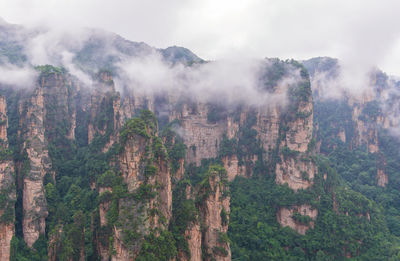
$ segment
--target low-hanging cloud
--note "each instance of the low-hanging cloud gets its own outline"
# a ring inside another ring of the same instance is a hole
[[[170,95],[189,97],[204,103],[213,102],[228,105],[244,104],[251,105],[284,105],[286,101],[286,89],[302,80],[298,70],[286,64],[287,73],[277,84],[278,92],[263,90],[263,84],[260,79],[265,70],[274,64],[269,60],[254,59],[233,55],[217,61],[196,63],[191,66],[165,58],[159,49],[127,41],[114,34],[100,30],[88,29],[70,30],[39,27],[40,28],[30,28],[29,36],[23,44],[27,61],[24,67],[9,66],[5,68],[17,75],[20,81],[15,84],[24,85],[28,82],[34,83],[37,73],[26,74],[33,71],[33,66],[48,64],[65,68],[72,75],[80,81],[82,85],[90,88],[93,84],[93,78],[95,73],[104,66],[111,66],[115,74],[116,88],[122,92],[129,90],[130,95],[143,96],[149,96],[166,93]],[[14,83],[11,76],[5,79],[10,83]],[[77,58],[80,54],[84,57],[83,62]],[[107,62],[109,57],[111,62]],[[98,58],[100,62],[96,64]]]
[[[394,53],[392,49],[399,45],[400,36],[398,26],[400,18],[397,13],[400,8],[400,2],[395,0],[380,1],[376,0],[328,0],[324,1],[312,0],[281,1],[273,0],[220,0],[216,1],[210,0],[199,1],[193,0],[182,1],[176,0],[167,1],[151,0],[145,2],[140,0],[117,0],[112,2],[103,0],[61,0],[57,1],[47,0],[18,0],[12,1],[0,0],[0,8],[5,19],[15,23],[34,24],[46,24],[54,27],[69,28],[77,25],[104,29],[115,32],[132,40],[143,41],[158,47],[166,47],[172,45],[179,45],[187,47],[204,58],[218,60],[228,54],[239,51],[251,54],[256,57],[275,57],[305,59],[316,56],[328,56],[337,57],[350,66],[359,66],[368,68],[372,65],[377,65],[392,74],[400,70],[398,63],[400,52]]]
[[[117,86],[129,84],[127,89],[141,95],[150,95],[160,93],[167,93],[171,95],[182,95],[194,98],[201,102],[213,102],[228,105],[242,104],[253,105],[285,105],[286,101],[286,92],[288,88],[302,80],[298,70],[288,66],[288,73],[277,83],[279,92],[270,92],[263,90],[262,83],[260,79],[263,72],[269,66],[274,66],[267,60],[261,60],[241,58],[233,58],[210,62],[195,64],[191,66],[185,66],[179,63],[173,64],[164,60],[158,51],[149,55],[137,57],[129,59],[118,64],[120,78],[117,82]]]
[[[397,78],[393,77],[388,77],[385,82],[385,86],[380,92],[377,98],[377,102],[379,103],[382,115],[384,116],[384,122],[380,122],[381,127],[387,129],[391,135],[400,138],[400,82]]]
[[[311,81],[315,99],[319,101],[334,100],[348,101],[350,104],[357,103],[361,105],[361,108],[367,108],[369,102],[375,103],[371,106],[378,106],[379,114],[384,117],[378,117],[373,123],[379,127],[388,130],[389,134],[400,139],[400,81],[399,77],[389,76],[383,72],[376,68],[371,69],[364,77],[355,77],[355,80],[363,79],[362,86],[360,82],[353,82],[352,75],[343,73],[344,69],[340,66],[340,62],[336,65],[327,70],[316,70],[313,74]],[[323,64],[329,58],[320,58]],[[350,88],[357,87],[358,83],[361,88]]]
[[[61,52],[61,63],[64,68],[67,69],[70,74],[74,76],[81,82],[86,86],[92,86],[93,84],[93,79],[86,73],[78,68],[73,62],[74,54],[66,50]]]
[[[360,100],[369,95],[376,95],[376,88],[374,80],[375,75],[381,71],[375,66],[349,66],[349,64],[344,61],[327,57],[319,57],[304,61],[305,66],[308,67],[311,73],[311,79],[314,96],[319,99],[342,99],[351,98],[356,100]]]
[[[5,65],[0,65],[0,84],[4,85],[11,86],[18,88],[31,88],[35,84],[38,74],[33,68],[29,66],[25,66],[21,67],[9,64],[3,64]]]

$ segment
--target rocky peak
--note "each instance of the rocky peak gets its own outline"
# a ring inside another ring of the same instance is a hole
[[[226,171],[222,168],[217,166],[211,166],[207,175],[200,184],[199,196],[201,197],[200,208],[200,215],[201,223],[205,225],[202,229],[202,236],[203,260],[222,260],[226,261],[231,259],[231,253],[228,240],[227,239],[227,233],[229,221],[230,205],[230,199],[228,191]]]
[[[6,100],[4,96],[0,96],[0,193],[3,197],[0,209],[0,260],[10,260],[11,240],[14,235],[14,222],[15,220],[14,207],[16,199],[15,182],[15,170],[14,163],[12,160],[12,153],[8,147],[7,129],[8,125],[7,108]]]
[[[195,63],[199,63],[204,62],[204,61],[188,49],[183,47],[173,46],[172,46],[165,49],[160,49],[161,53],[166,60],[169,61],[176,63],[190,64]]]
[[[24,101],[21,108],[27,108],[21,110],[20,115],[21,129],[27,130],[22,135],[21,139],[24,140],[23,149],[26,153],[27,157],[24,163],[26,168],[22,169],[23,175],[23,206],[24,210],[23,223],[23,227],[24,239],[30,248],[38,238],[40,234],[44,234],[45,230],[45,219],[48,213],[46,199],[44,194],[43,179],[46,173],[51,173],[51,161],[48,154],[47,140],[45,134],[44,120],[46,116],[46,109],[44,105],[44,90],[40,86],[36,88],[31,97]]]

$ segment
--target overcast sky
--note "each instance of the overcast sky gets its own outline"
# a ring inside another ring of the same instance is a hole
[[[396,0],[244,0],[92,0],[0,0],[0,16],[12,23],[37,25],[42,24],[59,27],[96,27],[115,32],[133,41],[143,41],[153,46],[162,48],[173,45],[177,45],[187,47],[204,59],[221,59],[228,56],[273,57],[303,59],[319,56],[331,56],[341,58],[349,65],[368,67],[376,64],[390,74],[400,75],[400,1]]]

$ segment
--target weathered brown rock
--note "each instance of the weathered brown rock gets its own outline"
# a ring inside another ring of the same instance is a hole
[[[120,155],[118,160],[121,170],[124,181],[127,184],[129,192],[132,192],[140,186],[143,182],[140,171],[141,167],[143,168],[143,162],[142,160],[144,157],[147,142],[144,137],[136,136],[133,138],[128,140],[124,150]]]
[[[227,189],[221,180],[221,176],[214,172],[212,172],[209,178],[209,188],[208,197],[203,202],[200,209],[200,217],[204,225],[204,230],[202,236],[202,245],[205,250],[206,256],[202,256],[203,260],[208,260],[227,261],[231,259],[231,253],[229,243],[223,240],[224,236],[227,232],[228,228],[230,208],[230,197],[225,194]],[[226,220],[222,220],[222,212],[225,212],[226,216]]]
[[[4,144],[4,146],[7,146],[8,139],[7,136],[8,120],[7,113],[7,107],[6,100],[4,96],[0,96],[0,135],[0,139]]]
[[[263,155],[266,162],[270,163],[271,157],[277,150],[286,147],[299,153],[295,158],[287,158],[280,155],[281,161],[276,166],[278,184],[288,183],[293,190],[310,187],[316,171],[315,163],[301,159],[309,157],[307,150],[312,137],[312,100],[300,103],[298,112],[304,116],[285,123],[288,130],[282,140],[280,130],[284,108],[267,104],[253,108],[243,107],[235,118],[229,114],[214,123],[208,121],[210,105],[199,102],[186,102],[177,110],[177,98],[170,95],[168,118],[180,120],[180,133],[187,148],[187,156],[179,161],[179,168],[175,176],[178,181],[185,176],[185,164],[195,163],[198,167],[203,159],[219,157],[220,144],[224,136],[230,139],[238,139],[249,115],[254,114],[257,122],[251,127],[257,132],[257,141],[265,151]],[[79,113],[68,97],[75,96],[65,85],[73,85],[70,80],[54,73],[54,76],[41,78],[41,84],[21,107],[21,137],[24,141],[23,148],[27,153],[30,168],[23,181],[24,185],[23,195],[24,213],[23,227],[25,240],[31,246],[44,230],[47,213],[43,187],[43,178],[46,173],[52,174],[47,144],[53,137],[47,135],[54,126],[45,120],[49,117],[48,103],[53,102],[59,105],[54,111],[58,115],[69,115],[70,123],[66,134],[69,139],[74,139]],[[140,220],[138,231],[143,236],[131,245],[124,244],[124,231],[119,224],[109,229],[106,241],[112,246],[114,252],[110,252],[109,245],[97,244],[97,250],[102,260],[133,260],[139,252],[142,239],[154,228],[166,229],[172,214],[172,188],[169,161],[161,158],[154,160],[157,171],[154,176],[146,177],[144,171],[151,151],[152,140],[136,135],[127,140],[122,151],[111,164],[120,171],[129,193],[135,193],[141,185],[151,185],[157,193],[157,197],[138,203],[131,199],[122,199],[118,202],[120,223]],[[229,244],[222,237],[228,230],[229,212],[229,197],[224,193],[227,188],[218,175],[211,175],[209,181],[210,193],[206,194],[194,187],[187,186],[188,194],[204,195],[197,221],[190,224],[184,235],[187,240],[191,256],[190,260],[230,260],[231,256]],[[124,94],[122,98],[115,90],[111,74],[104,72],[99,75],[99,81],[87,96],[89,102],[81,104],[81,110],[88,116],[88,143],[92,142],[96,134],[110,136],[101,151],[106,152],[119,140],[118,132],[125,121],[135,115],[143,107],[154,111],[156,106],[154,98],[143,95]],[[247,155],[238,156],[234,154],[220,158],[227,171],[227,178],[230,182],[237,176],[251,176],[254,165],[260,158],[250,150]],[[110,208],[110,201],[104,201],[99,204],[99,221],[101,229],[107,226],[106,214]],[[112,124],[101,124],[99,117],[105,114]],[[107,191],[113,192],[111,188],[96,186],[100,193]],[[49,248],[52,258],[57,255],[57,248]],[[150,210],[157,210],[156,215],[149,215]],[[157,130],[152,130],[151,137],[156,136]],[[226,220],[222,220],[222,212],[226,213]],[[307,180],[303,175],[307,171]],[[0,134],[5,131],[0,128]],[[91,189],[97,189],[94,184]],[[111,236],[113,241],[108,242]]]
[[[179,167],[175,174],[176,181],[177,180],[181,180],[183,177],[185,173],[185,168],[184,166],[185,162],[184,158],[180,159],[179,160]]]
[[[195,109],[191,108],[185,103],[183,107],[181,121],[181,126],[184,131],[184,137],[183,135],[184,142],[188,149],[186,159],[188,163],[195,163],[198,167],[200,164],[202,159],[215,158],[218,154],[218,148],[223,135],[226,131],[224,124],[218,123],[209,123],[207,120],[208,107],[204,104],[198,103]]]
[[[382,187],[386,187],[386,186],[388,183],[388,175],[383,171],[385,170],[379,169],[377,171],[377,182],[378,186]]]
[[[106,218],[106,214],[108,211],[110,207],[110,201],[104,201],[99,204],[99,209],[100,225],[101,227],[106,226],[107,222]],[[99,195],[101,195],[104,193],[112,192],[112,189],[108,187],[99,187]]]
[[[10,260],[10,255],[11,241],[14,235],[14,224],[1,224],[0,227],[0,260]]]
[[[378,127],[376,123],[371,123],[360,120],[360,116],[362,112],[363,106],[365,104],[353,104],[352,119],[355,125],[353,143],[354,147],[359,147],[363,145],[366,145],[370,153],[375,153],[379,151],[378,144]]]
[[[290,157],[286,158],[282,156],[281,158],[281,162],[277,164],[276,169],[276,184],[283,184],[287,183],[290,188],[296,191],[300,189],[306,189],[312,186],[314,177],[317,172],[317,167],[314,162],[309,159],[302,160],[300,156],[294,157]]]
[[[314,222],[318,214],[318,210],[317,209],[313,209],[310,205],[302,205],[298,206],[294,206],[291,208],[280,208],[277,214],[277,219],[281,226],[286,227],[284,226],[288,226],[293,229],[300,234],[305,235],[307,230],[311,228],[314,228]],[[305,216],[309,216],[312,220],[307,224],[302,224],[296,221],[292,217],[294,213],[298,213]]]
[[[7,196],[4,208],[0,210],[0,260],[9,260],[10,256],[11,239],[14,235],[14,205],[16,198],[14,171],[15,171],[14,164],[11,157],[5,157],[0,160],[0,193]],[[7,133],[8,121],[6,103],[5,97],[0,96],[0,149],[3,155],[8,151],[8,142]]]
[[[302,114],[302,117],[297,117],[296,120],[288,122],[289,131],[287,131],[285,144],[289,149],[303,153],[307,151],[308,145],[312,139],[313,129],[313,106],[311,97],[307,102],[301,101],[296,114]]]
[[[129,193],[134,193],[143,185],[150,186],[157,192],[157,196],[143,201],[137,201],[128,198],[119,200],[119,220],[123,227],[114,226],[113,231],[113,246],[114,252],[112,256],[112,260],[134,260],[139,253],[142,241],[144,236],[150,233],[151,230],[157,228],[166,229],[172,216],[172,188],[169,164],[165,159],[160,156],[156,157],[155,152],[149,151],[155,138],[156,132],[148,127],[148,133],[151,138],[135,135],[127,139],[122,152],[120,153],[117,164],[121,171],[123,179],[127,186]],[[130,227],[131,222],[138,222],[138,226],[136,232],[140,234],[142,239],[131,245],[124,244],[124,227]],[[150,162],[157,169],[155,174],[151,176],[146,175],[144,171],[151,158]],[[149,214],[156,209],[155,214]]]
[[[261,143],[261,145],[265,151],[265,160],[267,161],[271,160],[272,153],[276,149],[277,143],[279,136],[279,132],[281,120],[281,107],[277,106],[270,107],[266,105],[265,108],[262,107],[258,109],[257,118],[257,122],[254,128],[257,132],[257,136]]]
[[[156,176],[156,181],[154,181],[158,184],[161,184],[161,188],[159,190],[159,208],[163,216],[167,221],[167,225],[172,216],[172,187],[170,169],[167,161],[159,160],[158,165],[158,172]],[[162,224],[158,224],[159,227]]]
[[[40,86],[33,91],[32,96],[20,106],[20,112],[21,116],[20,120],[21,128],[25,131],[22,133],[23,147],[27,154],[27,162],[24,166],[28,166],[24,175],[23,182],[23,229],[24,239],[28,246],[32,246],[34,242],[38,239],[40,234],[44,234],[45,230],[45,218],[48,216],[46,199],[44,194],[43,179],[46,173],[52,173],[51,168],[51,162],[48,154],[47,141],[45,134],[44,120],[46,116],[46,111],[44,103],[44,89]]]
[[[280,146],[280,159],[276,165],[276,184],[283,184],[287,183],[290,188],[296,191],[299,189],[306,189],[312,186],[314,177],[318,171],[315,163],[310,157],[309,144],[311,143],[313,136],[313,107],[312,98],[311,96],[304,100],[300,101],[296,113],[295,119],[286,123],[287,127],[285,134],[285,139],[282,140]],[[284,153],[291,154],[289,155],[284,155]]]
[[[40,88],[42,88],[43,96],[43,103],[45,110],[44,121],[44,125],[46,133],[46,137],[49,142],[53,141],[58,138],[58,134],[56,130],[60,124],[67,129],[65,136],[71,140],[75,139],[76,117],[77,109],[76,100],[80,86],[77,82],[71,79],[70,75],[62,73],[51,73],[51,74],[40,77]]]
[[[179,252],[178,255],[179,260],[186,261],[190,260],[191,261],[198,261],[202,260],[202,235],[199,223],[197,221],[191,224],[190,224],[186,231],[184,235],[186,240],[188,243],[188,247],[190,254],[190,258],[188,258],[186,254],[182,252]]]
[[[116,252],[111,256],[111,260],[114,261],[127,261],[134,260],[134,256],[131,254],[129,252],[127,248],[123,243],[121,230],[114,227],[113,234],[114,239],[113,250]]]
[[[248,171],[246,171],[246,166],[239,166],[239,161],[236,155],[231,155],[233,156],[227,156],[222,158],[223,165],[227,172],[228,181],[232,181],[236,176],[246,176],[246,173],[248,173]]]
[[[120,99],[119,95],[115,90],[114,82],[113,82],[111,73],[107,72],[101,72],[98,77],[98,81],[93,85],[94,90],[91,92],[90,99],[88,106],[90,114],[90,117],[88,125],[88,143],[91,143],[96,133],[102,135],[114,133],[115,130],[119,129],[120,125],[119,117],[120,107]],[[104,149],[107,150],[115,142],[117,137],[114,135],[110,135],[108,142]],[[105,123],[105,119],[111,120],[108,118],[112,118],[112,123],[106,122]],[[108,129],[111,128],[111,133],[107,133]]]

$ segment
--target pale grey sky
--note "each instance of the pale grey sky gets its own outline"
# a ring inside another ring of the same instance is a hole
[[[0,16],[12,23],[37,25],[42,24],[58,27],[96,27],[115,32],[133,41],[143,41],[153,46],[161,48],[174,45],[187,47],[204,59],[219,59],[232,56],[263,57],[273,57],[303,59],[319,56],[331,56],[341,58],[346,64],[364,69],[376,64],[390,74],[400,75],[400,1],[394,0],[167,0],[0,0]]]

